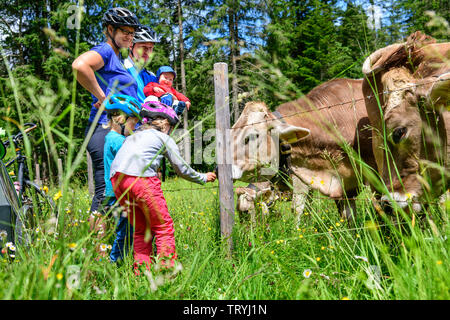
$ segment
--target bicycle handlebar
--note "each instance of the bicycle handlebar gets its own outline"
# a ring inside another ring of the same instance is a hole
[[[29,132],[37,128],[37,125],[33,123],[25,123],[23,126],[24,128],[27,127],[22,134],[22,131],[18,133],[12,137],[12,141],[16,144],[20,141],[21,141],[23,137],[23,133],[27,134]],[[4,142],[3,143],[6,148],[9,146],[10,142],[10,140],[9,139]]]

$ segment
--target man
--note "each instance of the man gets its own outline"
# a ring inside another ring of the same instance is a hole
[[[149,61],[150,56],[154,48],[154,44],[159,42],[156,33],[149,26],[140,26],[137,30],[134,37],[129,56],[124,62],[124,66],[135,79],[138,86],[137,94],[138,98],[142,103],[145,99],[145,96],[143,92],[144,87],[150,82],[157,82],[156,75],[145,68]]]

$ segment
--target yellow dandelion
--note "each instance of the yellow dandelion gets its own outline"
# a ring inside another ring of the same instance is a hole
[[[324,185],[324,181],[322,180],[319,182],[323,185]]]
[[[273,251],[272,249],[271,254],[274,254],[274,250]]]
[[[314,180],[312,179],[310,183],[312,186],[314,184]]]
[[[47,186],[45,186],[41,189],[47,194],[49,190]]]
[[[322,245],[321,250],[325,250],[325,247],[323,246]]]
[[[316,260],[318,262],[322,259],[319,257],[317,257]]]
[[[53,200],[56,201],[60,198],[62,197],[62,193],[61,190],[59,191],[53,196]]]
[[[63,278],[63,274],[59,273],[56,275],[57,280],[61,280]]]
[[[438,265],[442,265],[442,261],[440,260],[438,260],[437,263]]]
[[[355,235],[357,236],[355,237],[360,238],[360,235],[358,234]]]
[[[303,237],[302,233],[301,235],[300,233],[299,238],[302,239]]]
[[[409,200],[412,198],[412,194],[410,193],[406,193],[406,197],[408,201]]]
[[[342,300],[349,300],[349,298],[347,297],[343,297]]]
[[[338,228],[340,225],[340,223],[336,222],[336,224],[335,224]]]
[[[10,176],[14,176],[15,175],[14,171],[11,171],[8,173]]]
[[[75,243],[71,243],[69,244],[68,245],[69,249],[74,250],[76,248],[77,244]]]

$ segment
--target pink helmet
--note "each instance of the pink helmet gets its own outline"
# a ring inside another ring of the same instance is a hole
[[[148,101],[143,104],[139,114],[142,119],[142,123],[146,123],[151,119],[155,119],[161,117],[167,119],[172,127],[178,123],[179,119],[175,111],[171,108],[169,108],[165,105],[158,101]]]

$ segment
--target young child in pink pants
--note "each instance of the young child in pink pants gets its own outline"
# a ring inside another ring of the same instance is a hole
[[[134,228],[134,257],[136,274],[139,265],[145,263],[150,269],[152,250],[152,237],[154,237],[158,256],[169,259],[171,267],[177,257],[175,245],[173,221],[169,213],[168,209],[157,174],[163,156],[167,157],[177,174],[187,180],[201,184],[215,181],[216,176],[213,172],[199,173],[194,170],[182,159],[178,147],[173,139],[168,135],[173,126],[178,122],[178,118],[174,110],[165,107],[157,101],[144,104],[140,113],[144,124],[132,135],[127,137],[111,165],[110,174],[111,180],[116,197],[128,213],[128,219]]]

